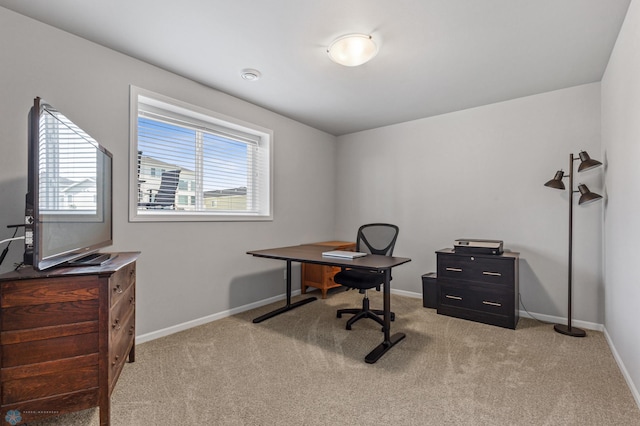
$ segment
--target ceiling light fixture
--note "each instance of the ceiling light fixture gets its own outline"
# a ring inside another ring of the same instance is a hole
[[[359,34],[348,34],[340,37],[333,41],[327,50],[327,52],[331,60],[341,65],[352,67],[362,65],[375,57],[378,52],[378,48],[371,35]]]
[[[261,74],[258,70],[252,69],[243,69],[241,72],[241,76],[244,80],[251,81],[255,81],[261,78]]]

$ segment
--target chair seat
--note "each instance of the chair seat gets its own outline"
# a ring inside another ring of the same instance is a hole
[[[378,287],[384,284],[384,274],[380,273],[349,269],[351,270],[345,270],[338,273],[334,276],[334,282],[335,282],[344,286],[363,290]]]

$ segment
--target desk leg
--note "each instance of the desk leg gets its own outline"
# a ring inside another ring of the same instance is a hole
[[[253,320],[253,323],[258,323],[278,315],[285,312],[289,311],[295,308],[313,301],[318,299],[315,297],[311,297],[304,299],[292,304],[291,301],[291,260],[287,260],[286,273],[286,304],[285,306],[258,317]]]
[[[384,273],[385,275],[385,280],[383,289],[384,317],[384,341],[370,352],[365,358],[365,363],[374,363],[384,355],[391,348],[400,341],[406,337],[404,333],[397,333],[392,336],[390,334],[390,329],[391,325],[390,314],[391,310],[390,305],[390,282],[391,270],[387,268]]]

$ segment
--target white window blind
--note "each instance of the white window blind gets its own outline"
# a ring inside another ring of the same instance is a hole
[[[84,132],[63,115],[49,105],[44,104],[39,124],[40,129],[39,152],[39,207],[42,213],[73,214],[96,214],[97,208],[96,196],[97,192],[97,179],[99,163],[97,157],[98,146],[94,139]]]
[[[132,104],[135,100],[135,118],[132,114],[132,167],[134,171],[131,188],[132,207],[130,217],[134,220],[271,220],[271,157],[272,133],[267,130],[177,101],[158,95],[132,88]]]

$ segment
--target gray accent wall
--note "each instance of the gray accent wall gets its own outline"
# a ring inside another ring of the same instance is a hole
[[[636,243],[640,240],[640,154],[640,56],[637,51],[640,44],[640,1],[634,0],[631,4],[606,70],[602,80],[602,153],[606,169],[605,189],[606,197],[604,216],[604,272],[605,293],[602,301],[605,313],[605,328],[616,358],[623,363],[625,378],[635,384],[635,398],[640,406],[640,331],[638,316],[640,301],[640,279],[636,270],[639,263],[639,251]]]

